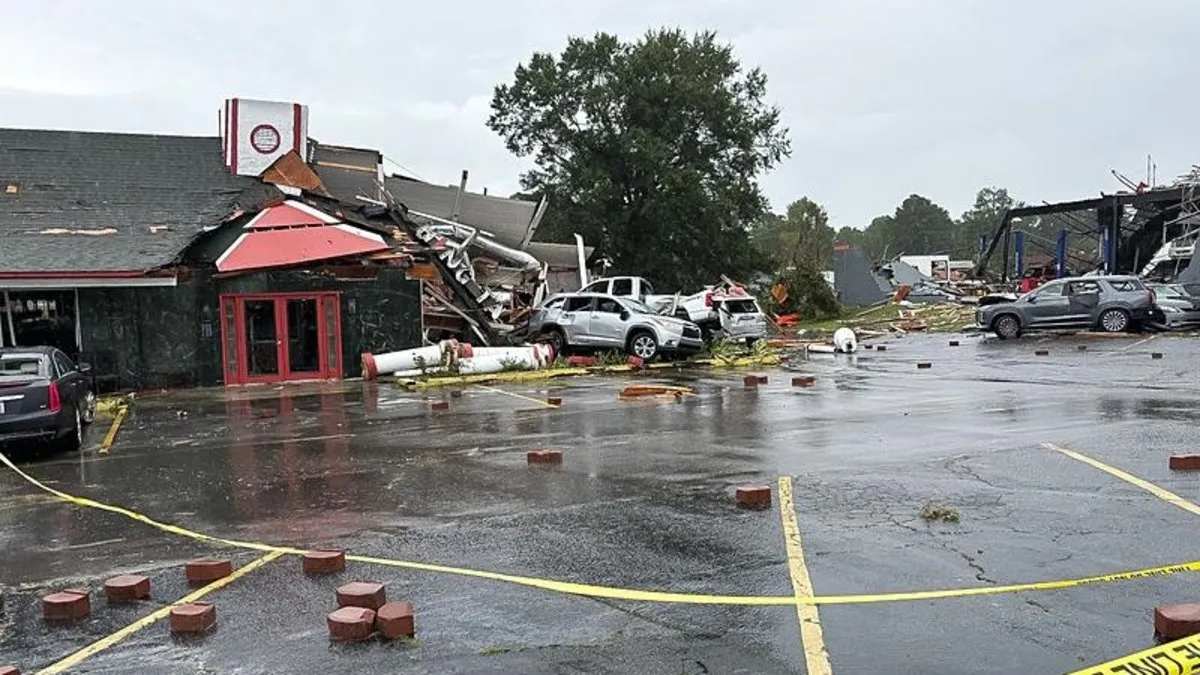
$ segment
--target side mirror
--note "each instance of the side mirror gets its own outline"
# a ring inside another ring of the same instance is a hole
[[[82,374],[87,374],[91,372],[92,368],[91,364],[85,362],[81,362],[77,365],[78,371]]]
[[[622,310],[619,316],[622,321],[628,321],[631,316],[630,312],[627,310]]]

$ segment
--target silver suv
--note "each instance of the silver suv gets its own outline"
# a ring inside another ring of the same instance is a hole
[[[648,361],[664,352],[679,353],[693,353],[702,350],[701,330],[690,321],[659,315],[638,300],[593,293],[559,294],[547,300],[530,318],[528,329],[534,341],[551,344],[557,355],[572,347],[599,349],[618,349]]]
[[[1107,332],[1123,332],[1152,317],[1155,311],[1155,295],[1137,276],[1087,276],[1053,280],[1023,295],[1014,301],[980,307],[976,312],[976,324],[980,329],[992,331],[1002,339],[1016,338],[1027,329],[1097,329]]]

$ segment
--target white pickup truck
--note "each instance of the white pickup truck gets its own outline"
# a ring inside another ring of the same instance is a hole
[[[580,292],[608,294],[619,297],[630,297],[639,300],[656,311],[692,321],[701,328],[704,338],[721,337],[750,343],[769,336],[769,322],[753,296],[739,286],[728,284],[708,287],[696,294],[685,296],[654,294],[653,286],[644,278],[633,276],[616,276],[594,280],[584,287]]]

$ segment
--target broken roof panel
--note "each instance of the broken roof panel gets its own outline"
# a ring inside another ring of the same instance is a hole
[[[508,246],[519,247],[530,237],[538,206],[538,202],[504,198],[464,191],[458,205],[458,222],[492,233],[498,241]],[[385,179],[385,186],[395,200],[403,204],[410,210],[446,220],[454,220],[455,202],[459,194],[458,186],[439,186],[397,176],[390,176]]]
[[[251,177],[231,176],[222,163],[220,138],[16,129],[0,129],[0,180],[21,185],[14,194],[0,193],[0,272],[62,272],[146,270],[170,263],[203,228],[214,226],[239,205],[255,204],[277,189]]]
[[[378,184],[382,155],[376,150],[354,148],[314,143],[311,150],[311,165],[329,192],[336,197],[352,203],[356,202],[356,197],[361,195],[374,199],[380,199]]]
[[[277,229],[253,229],[240,236],[216,261],[218,272],[230,272],[291,266],[313,261],[334,259],[390,250],[389,246],[380,235],[364,231],[349,225],[340,224],[327,226]]]

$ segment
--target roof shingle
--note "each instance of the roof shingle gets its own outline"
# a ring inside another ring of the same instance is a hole
[[[214,226],[237,206],[253,206],[276,188],[263,185],[257,178],[232,176],[223,165],[221,140],[217,138],[42,130],[0,129],[0,260],[0,272],[144,271],[170,263],[203,228]],[[3,188],[17,183],[15,195]]]

